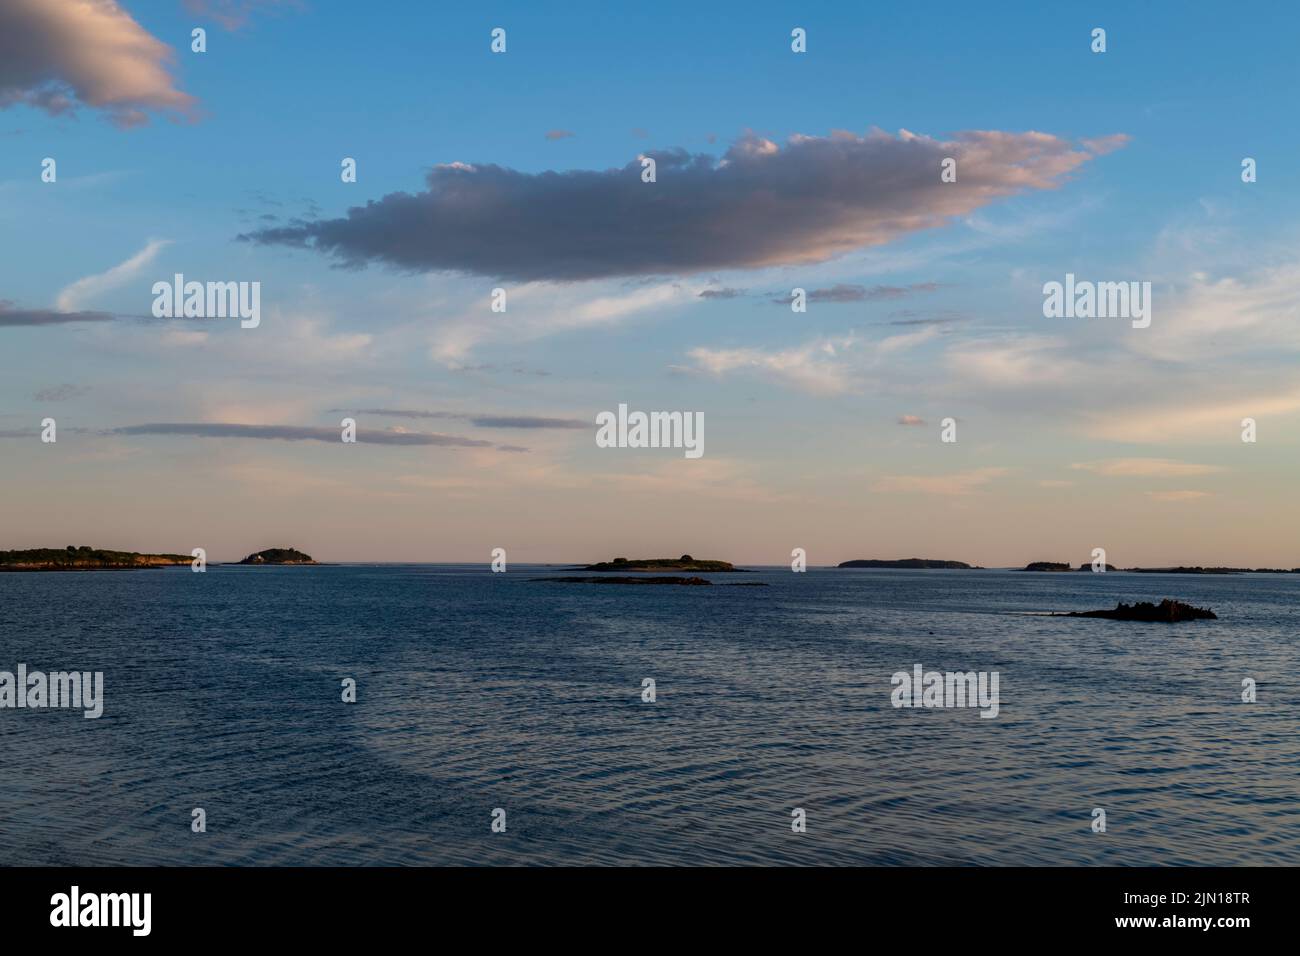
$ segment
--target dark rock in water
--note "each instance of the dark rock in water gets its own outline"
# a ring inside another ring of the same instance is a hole
[[[1058,616],[1067,616],[1101,618],[1132,621],[1172,623],[1198,619],[1218,619],[1212,610],[1196,608],[1181,602],[1164,599],[1157,605],[1147,602],[1138,602],[1132,605],[1118,603],[1114,610],[1102,610],[1082,612],[1069,612]]]
[[[1067,572],[1072,570],[1071,564],[1064,562],[1049,562],[1042,561],[1038,562],[1031,562],[1022,570],[1026,571],[1053,572]]]
[[[561,577],[535,578],[531,580],[567,583],[617,584],[635,584],[639,585],[650,584],[674,585],[710,586],[712,582],[699,577],[640,576],[636,577],[626,576],[563,576]]]
[[[1082,563],[1077,570],[1083,572],[1089,572],[1093,570],[1091,563]],[[1113,572],[1118,570],[1115,565],[1105,564],[1104,567],[1106,572]]]

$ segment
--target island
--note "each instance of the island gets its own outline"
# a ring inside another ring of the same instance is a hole
[[[1115,609],[1080,612],[1069,612],[1051,616],[1065,616],[1095,618],[1130,621],[1174,623],[1199,619],[1216,620],[1217,616],[1212,610],[1197,608],[1184,603],[1165,598],[1157,605],[1147,602],[1137,602],[1131,605],[1120,602]]]
[[[1127,570],[1133,573],[1193,574],[1209,574],[1216,575],[1249,573],[1272,574],[1300,573],[1300,568],[1287,569],[1261,568],[1209,567],[1193,566],[1177,566],[1164,568],[1132,568]]]
[[[873,568],[896,569],[982,569],[960,561],[909,558],[894,560],[862,559],[842,562],[836,567],[840,568]]]
[[[148,554],[97,549],[86,546],[68,546],[63,549],[36,549],[0,551],[0,571],[56,571],[136,569],[188,565],[194,560],[191,555],[168,554]]]
[[[697,560],[687,553],[676,559],[663,558],[647,559],[629,559],[619,556],[608,562],[601,562],[576,569],[591,572],[613,572],[626,573],[631,572],[648,573],[670,571],[695,572],[710,573],[739,572],[743,570],[735,567],[729,562],[718,560]]]
[[[242,565],[315,565],[319,563],[308,555],[293,548],[273,548],[251,554],[238,563]]]
[[[713,582],[697,576],[686,577],[666,576],[617,576],[599,575],[597,576],[567,576],[536,578],[530,580],[535,581],[562,583],[654,585],[712,586]],[[751,587],[767,587],[766,582],[729,582],[722,586]]]
[[[1073,570],[1072,566],[1068,563],[1064,562],[1053,562],[1039,561],[1030,563],[1021,570],[1036,572],[1068,572]]]

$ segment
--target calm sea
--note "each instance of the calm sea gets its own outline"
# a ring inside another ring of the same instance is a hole
[[[540,583],[529,579],[555,569],[430,566],[221,567],[128,572],[0,573],[0,669],[104,671],[104,716],[88,721],[77,711],[0,709],[0,862],[14,864],[1300,864],[1299,575],[1234,577],[985,571],[768,570],[714,581],[765,581],[770,587],[669,587]],[[920,663],[928,670],[999,672],[1000,714],[983,720],[976,709],[894,709],[890,676]],[[1168,596],[1214,608],[1220,620],[1166,626],[1038,616],[1034,612],[1111,607],[1117,601]],[[343,704],[340,682],[356,679],[358,703]],[[194,807],[206,810],[207,833],[190,832]],[[791,832],[792,809],[806,811],[807,833]],[[1243,678],[1257,681],[1257,702],[1241,701]],[[1107,832],[1092,833],[1093,808],[1105,809]],[[506,810],[506,832],[491,832],[493,809]],[[657,701],[641,701],[643,678],[656,681]]]

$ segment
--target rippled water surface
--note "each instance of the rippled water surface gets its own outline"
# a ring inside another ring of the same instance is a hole
[[[0,862],[16,864],[402,864],[476,863],[741,864],[1300,864],[1300,727],[1296,718],[1300,575],[1229,577],[1069,573],[772,570],[712,579],[768,582],[769,587],[670,587],[536,583],[542,569],[423,566],[225,567],[128,572],[0,573],[0,670],[103,670],[105,715],[92,721],[73,711],[0,709]],[[998,671],[1002,706],[996,720],[971,709],[893,709],[890,676],[919,662],[928,670]],[[1171,626],[1043,617],[1032,612],[1097,608],[1168,595],[1215,608],[1220,620]],[[340,702],[342,678],[357,678],[359,703]],[[208,833],[190,832],[193,807],[206,809]],[[807,833],[790,832],[793,807],[807,810]],[[1106,809],[1107,833],[1091,833],[1093,807]],[[495,807],[507,809],[506,833],[489,831]],[[658,702],[641,702],[644,677],[656,679]],[[1258,702],[1242,703],[1241,682],[1257,680]]]

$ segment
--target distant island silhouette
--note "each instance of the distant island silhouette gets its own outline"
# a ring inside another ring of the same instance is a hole
[[[611,584],[652,585],[714,586],[712,581],[696,576],[635,576],[598,575],[594,576],[564,576],[536,578],[530,580],[537,581],[559,583]],[[755,587],[769,586],[764,582],[729,582],[720,586]]]
[[[311,556],[292,548],[272,548],[251,554],[237,563],[244,565],[314,565],[319,564]]]
[[[36,549],[0,551],[0,571],[61,571],[139,569],[167,567],[192,564],[195,559],[193,555],[161,553],[157,554],[119,551],[69,545],[62,549]],[[237,563],[247,565],[314,565],[319,564],[311,556],[292,548],[273,548],[251,554]]]
[[[190,564],[193,560],[193,556],[174,554],[147,554],[97,549],[86,546],[68,546],[63,549],[36,549],[0,551],[0,571],[61,571],[150,568]]]
[[[1213,568],[1179,566],[1154,568],[1118,568],[1113,565],[1105,564],[1106,571],[1121,571],[1129,573],[1198,574],[1285,573],[1300,573],[1300,568],[1289,569],[1212,567]],[[1036,572],[1091,571],[1091,563],[1084,563],[1075,568],[1065,562],[1033,562],[1020,570]]]
[[[713,573],[734,572],[742,571],[729,562],[718,560],[697,560],[687,553],[678,558],[629,559],[619,556],[610,561],[588,565],[579,569],[591,572],[636,572],[689,571]]]
[[[861,559],[842,562],[836,567],[841,568],[879,568],[912,569],[984,569],[961,561],[909,558],[895,560]]]

